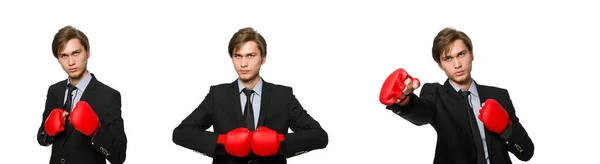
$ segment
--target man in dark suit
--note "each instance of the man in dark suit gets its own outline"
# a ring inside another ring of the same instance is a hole
[[[64,70],[68,74],[68,78],[50,86],[48,90],[45,108],[43,113],[42,122],[37,134],[38,143],[43,146],[53,146],[49,164],[68,163],[105,164],[107,159],[111,164],[120,164],[125,162],[127,140],[124,130],[123,120],[121,116],[121,97],[118,91],[98,81],[94,75],[87,70],[87,62],[90,55],[88,39],[84,33],[71,26],[67,26],[57,31],[52,44],[52,52]]]
[[[534,151],[534,145],[515,113],[515,109],[510,98],[507,90],[496,87],[481,85],[475,82],[470,75],[474,57],[472,53],[472,44],[470,38],[464,33],[451,28],[445,28],[435,37],[432,50],[434,60],[438,63],[439,67],[445,72],[448,78],[443,85],[436,83],[428,83],[424,84],[419,97],[412,92],[419,87],[419,79],[411,77],[404,69],[399,69],[390,75],[382,87],[380,99],[386,108],[417,126],[429,124],[437,131],[437,142],[434,163],[447,164],[453,163],[460,164],[507,164],[512,163],[508,153],[513,153],[520,161],[528,161],[532,158]]]
[[[291,88],[286,86],[273,84],[265,81],[259,76],[260,66],[266,62],[267,47],[265,39],[253,29],[249,27],[241,29],[233,35],[229,43],[228,50],[239,78],[231,83],[210,86],[210,91],[200,105],[175,128],[173,134],[173,142],[178,145],[196,151],[213,158],[213,163],[286,163],[286,159],[312,150],[325,148],[328,143],[328,136],[319,123],[310,116],[295,97]],[[213,125],[214,132],[205,131]],[[292,129],[293,133],[288,133],[288,128]]]

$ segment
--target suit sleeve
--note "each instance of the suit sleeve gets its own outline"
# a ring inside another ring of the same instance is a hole
[[[105,109],[99,109],[103,111],[101,115],[99,115],[100,125],[93,136],[92,135],[91,144],[92,148],[102,155],[112,164],[120,164],[125,162],[126,156],[127,142],[127,138],[124,129],[124,122],[121,116],[121,96],[118,91],[113,95],[112,95]]]
[[[325,148],[328,144],[328,135],[326,132],[315,119],[313,119],[301,105],[292,92],[291,101],[289,104],[290,128],[294,133],[284,134],[284,140],[280,149],[280,154],[288,158],[305,153],[312,150],[321,149]]]
[[[215,155],[220,155],[225,150],[218,149],[217,144],[218,134],[206,130],[212,126],[213,120],[212,114],[214,98],[213,87],[211,87],[210,91],[205,98],[197,108],[189,115],[174,129],[173,134],[173,142],[178,145],[195,151],[210,157],[215,157]]]
[[[409,102],[407,106],[401,106],[397,104],[390,105],[385,108],[388,109],[417,126],[418,126],[430,123],[435,114],[435,112],[436,92],[434,84],[425,84],[421,90],[420,97],[416,96],[416,94],[412,93],[409,96]]]
[[[508,106],[507,111],[509,115],[512,122],[512,132],[508,138],[508,142],[507,143],[509,148],[509,152],[513,153],[518,159],[523,161],[527,161],[531,159],[534,153],[534,145],[531,139],[525,129],[519,121],[519,119],[516,115],[515,109],[509,95],[508,91],[504,90],[504,94],[508,96]]]
[[[50,110],[51,106],[50,102],[54,102],[54,98],[51,94],[50,89],[49,87],[46,100],[45,109],[42,116],[42,119],[40,128],[38,129],[37,136],[38,143],[42,146],[48,146],[52,144],[53,142],[53,137],[47,135],[44,128],[44,125],[47,118],[52,109],[51,108]]]

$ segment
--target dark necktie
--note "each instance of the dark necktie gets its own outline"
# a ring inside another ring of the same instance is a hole
[[[72,109],[72,94],[73,90],[77,89],[76,87],[70,84],[68,84],[67,100],[66,101],[64,105],[64,110],[68,111],[69,113]]]
[[[470,121],[469,120],[470,123],[472,134],[474,141],[476,147],[477,161],[480,164],[484,164],[488,163],[485,160],[485,156],[482,143],[481,138],[478,127],[477,126],[477,122],[475,119],[474,113],[469,100],[468,96],[469,96],[471,92],[470,91],[466,91],[460,90],[459,92],[464,99],[467,106],[468,113]]]
[[[255,92],[251,89],[247,89],[245,88],[242,90],[246,96],[246,102],[244,110],[244,115],[247,128],[251,131],[255,131],[254,122],[254,114],[251,101],[251,95]]]
[[[64,105],[64,107],[63,109],[70,113],[72,109],[72,103],[73,99],[72,92],[77,88],[71,84],[68,84],[67,99]],[[66,119],[65,122],[65,128],[66,136],[70,136],[70,135],[72,132],[72,126],[71,122]],[[65,143],[66,145],[66,142]],[[63,145],[64,147],[64,144]]]

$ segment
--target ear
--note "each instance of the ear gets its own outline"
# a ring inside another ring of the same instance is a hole
[[[85,53],[87,54],[87,58],[85,59],[89,59],[91,55],[92,54],[88,51]]]
[[[266,61],[266,56],[267,55],[261,57],[262,62],[261,60],[261,65],[265,63]]]

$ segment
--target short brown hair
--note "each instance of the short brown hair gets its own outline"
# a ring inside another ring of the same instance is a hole
[[[55,58],[58,58],[58,53],[64,48],[64,44],[68,42],[68,41],[72,39],[76,39],[80,40],[80,44],[84,47],[86,52],[89,52],[89,42],[87,36],[81,31],[77,29],[72,26],[68,25],[60,29],[55,35],[52,44],[52,51]]]
[[[450,27],[447,27],[440,31],[434,39],[433,43],[432,52],[432,56],[435,61],[439,64],[440,64],[440,57],[442,53],[450,51],[449,50],[450,46],[454,41],[458,40],[462,40],[468,49],[471,54],[473,49],[471,39],[463,32]]]
[[[242,44],[248,42],[248,41],[252,41],[256,42],[258,48],[260,51],[261,58],[262,57],[266,56],[267,52],[267,44],[265,40],[260,33],[259,33],[251,27],[247,27],[239,30],[234,34],[229,43],[228,50],[230,57],[233,57],[233,54],[239,49]]]

